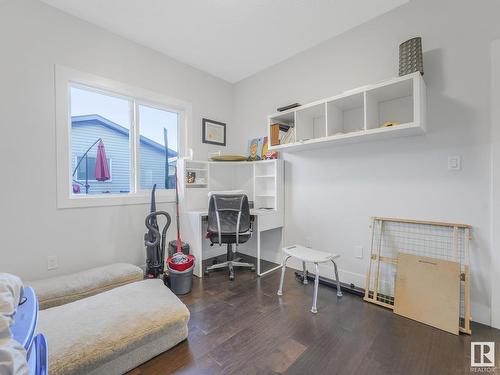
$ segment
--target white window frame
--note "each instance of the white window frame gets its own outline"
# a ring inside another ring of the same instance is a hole
[[[150,190],[140,190],[140,163],[139,156],[140,136],[137,124],[138,120],[137,106],[142,105],[178,113],[178,159],[187,154],[188,146],[188,131],[191,127],[192,121],[192,104],[151,91],[101,77],[62,66],[56,65],[55,70],[56,135],[57,155],[57,208],[91,207],[142,204],[149,204]],[[133,100],[137,104],[131,108],[131,127],[130,131],[131,143],[131,180],[130,184],[131,194],[76,195],[72,193],[72,180],[71,127],[70,94],[70,87],[79,85],[92,89],[101,90],[105,93]],[[175,191],[161,189],[156,192],[156,202],[175,202]]]

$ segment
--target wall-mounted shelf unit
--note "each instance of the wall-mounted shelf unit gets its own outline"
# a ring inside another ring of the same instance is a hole
[[[346,92],[336,96],[324,99],[283,112],[268,116],[268,136],[271,137],[271,126],[276,123],[287,125],[294,128],[294,137],[284,144],[270,145],[269,150],[294,151],[324,147],[330,144],[339,144],[423,134],[426,130],[426,86],[420,72],[411,74]],[[385,122],[395,122],[399,125],[383,127]]]

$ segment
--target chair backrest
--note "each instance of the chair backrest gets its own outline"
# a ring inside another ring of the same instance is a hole
[[[250,230],[250,219],[251,221],[248,199],[245,194],[216,194],[210,194],[208,216],[208,226],[207,231],[210,233],[217,233],[223,235],[233,235],[245,233]]]

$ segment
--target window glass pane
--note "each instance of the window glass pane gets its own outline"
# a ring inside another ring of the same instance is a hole
[[[178,143],[178,115],[177,113],[141,105],[138,105],[138,115],[140,139],[139,153],[140,157],[140,189],[151,189],[155,183],[158,189],[175,189],[175,164],[177,159]],[[167,155],[167,149],[166,144],[168,144],[168,158]]]
[[[87,160],[83,159],[82,161],[82,156],[77,156],[77,164],[79,164],[76,175],[76,179],[81,182],[85,182],[86,178],[90,181],[97,181],[95,177],[96,157],[86,155]],[[109,171],[110,179],[107,181],[112,182],[112,166],[110,158],[106,158],[107,163],[109,167]],[[88,168],[88,174],[86,173]]]
[[[131,123],[130,114],[131,102],[125,99],[78,87],[71,87],[71,117],[72,121],[71,132],[72,178],[73,194],[83,195],[88,194],[117,194],[130,192],[130,134]]]

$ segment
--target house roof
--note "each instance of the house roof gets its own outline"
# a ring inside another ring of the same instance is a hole
[[[97,114],[92,114],[90,115],[72,116],[72,124],[75,125],[98,124],[115,131],[121,134],[128,136],[130,131],[126,128],[109,120],[108,119]],[[140,142],[145,144],[151,147],[160,152],[164,153],[166,147],[144,136],[140,136]],[[177,156],[177,152],[171,149],[168,149],[168,157],[173,157]]]

